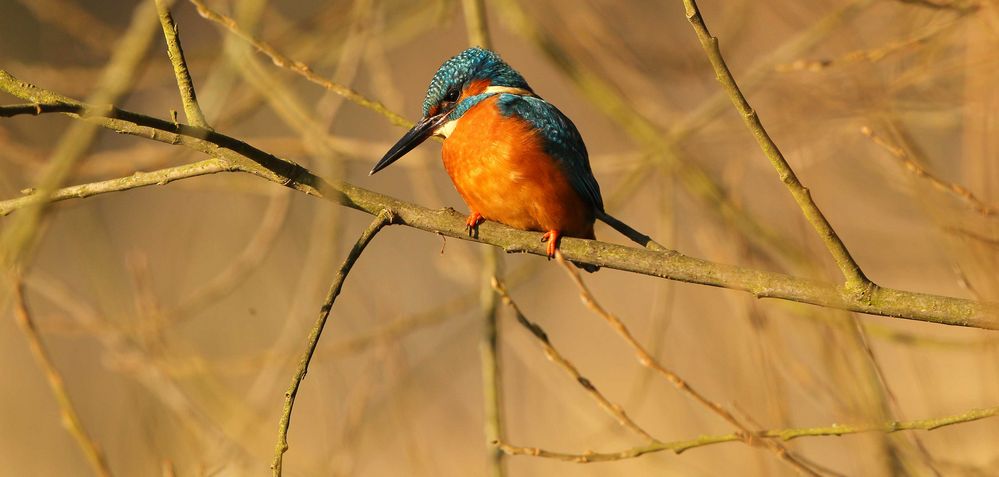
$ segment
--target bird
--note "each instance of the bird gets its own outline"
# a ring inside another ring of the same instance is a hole
[[[555,106],[539,96],[519,73],[488,48],[471,47],[445,61],[432,78],[425,96],[422,118],[392,146],[370,171],[369,176],[389,166],[432,136],[443,137],[442,156],[443,164],[457,191],[469,208],[466,228],[470,236],[477,236],[479,225],[485,220],[495,221],[517,229],[542,232],[548,258],[554,258],[562,237],[595,239],[594,222],[604,209],[599,186],[592,172],[585,143],[573,122]],[[596,266],[576,264],[589,271],[595,271]]]

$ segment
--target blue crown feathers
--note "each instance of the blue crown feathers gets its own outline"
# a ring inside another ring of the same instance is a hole
[[[491,85],[526,89],[530,90],[529,86],[522,76],[507,64],[494,52],[482,48],[474,47],[466,50],[446,61],[437,71],[430,83],[423,107],[424,115],[427,115],[432,107],[438,104],[450,93],[454,91],[459,92],[466,86],[474,80],[490,80]]]

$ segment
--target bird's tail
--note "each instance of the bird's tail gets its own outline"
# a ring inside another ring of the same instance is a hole
[[[656,251],[668,251],[668,248],[656,242],[650,237],[640,232],[623,222],[602,210],[596,210],[596,218],[607,224],[626,237],[645,248]]]
[[[596,218],[607,224],[617,231],[631,240],[645,248],[655,251],[670,251],[666,247],[656,242],[648,236],[638,231],[625,223],[602,210],[597,210],[595,214]],[[598,271],[600,267],[592,264],[584,263],[571,262],[573,265],[590,273]]]

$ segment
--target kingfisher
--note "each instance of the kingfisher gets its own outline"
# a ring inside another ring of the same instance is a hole
[[[430,82],[423,105],[423,116],[374,166],[369,175],[384,169],[432,136],[443,137],[442,157],[444,166],[456,189],[470,210],[466,225],[470,236],[475,236],[479,225],[486,219],[523,230],[543,232],[541,242],[547,242],[547,256],[553,259],[563,236],[594,239],[594,221],[604,208],[599,186],[593,175],[584,143],[574,123],[557,108],[537,95],[521,75],[490,50],[473,46],[443,63]]]

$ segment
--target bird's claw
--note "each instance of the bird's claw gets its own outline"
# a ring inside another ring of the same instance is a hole
[[[478,226],[485,220],[481,214],[477,212],[472,212],[469,216],[466,221],[466,229],[468,236],[474,238],[478,239]]]
[[[547,249],[547,256],[549,260],[554,258],[557,251],[560,243],[561,235],[558,231],[554,230],[550,230],[544,234],[541,238],[541,242],[548,242]]]

